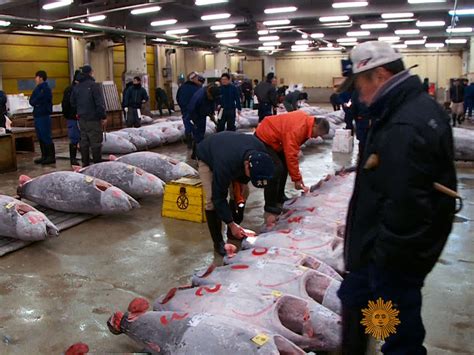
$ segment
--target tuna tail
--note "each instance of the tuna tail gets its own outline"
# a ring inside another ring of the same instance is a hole
[[[117,311],[108,319],[107,324],[109,330],[112,334],[117,335],[122,334],[121,324],[124,316],[123,312]]]
[[[112,161],[116,161],[118,158],[114,155],[109,155],[109,160]]]
[[[140,206],[139,202],[138,202],[133,198],[129,196],[128,199],[130,204],[132,208],[133,209],[140,208]]]
[[[48,220],[46,223],[46,227],[47,237],[58,237],[59,235],[59,230],[53,223]]]
[[[33,179],[26,175],[20,175],[19,180],[19,186],[22,186],[28,182],[32,180]]]
[[[79,173],[82,168],[81,166],[76,165],[72,165],[72,170],[77,173]]]

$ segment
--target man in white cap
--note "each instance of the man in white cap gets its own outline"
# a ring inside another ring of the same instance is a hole
[[[385,42],[369,41],[356,46],[351,53],[353,75],[348,78],[343,86],[354,85],[360,96],[361,101],[368,105],[373,121],[358,167],[356,182],[347,217],[345,241],[345,260],[347,273],[338,293],[343,305],[343,354],[364,354],[367,340],[361,322],[363,314],[361,310],[368,307],[369,300],[376,301],[380,296],[384,302],[391,301],[395,308],[399,310],[396,332],[386,338],[381,350],[385,354],[427,354],[423,344],[425,332],[421,317],[421,289],[425,279],[436,263],[451,231],[455,210],[455,200],[435,188],[435,182],[456,191],[456,176],[453,161],[453,142],[449,119],[443,109],[423,91],[421,80],[405,69],[401,54]]]

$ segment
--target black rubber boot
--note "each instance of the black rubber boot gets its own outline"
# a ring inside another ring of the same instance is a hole
[[[77,160],[77,146],[73,144],[69,144],[69,148],[70,160],[71,165],[79,165],[79,163]]]
[[[452,117],[453,124],[451,125],[454,127],[456,127],[457,115],[455,114],[453,114]]]
[[[92,148],[92,153],[93,163],[96,164],[102,162],[102,151],[101,147],[99,148]]]
[[[34,160],[34,163],[37,164],[42,164],[42,163],[46,158],[46,151],[45,146],[40,140],[39,143],[41,153],[41,157],[38,158]]]
[[[186,134],[185,138],[187,147],[188,149],[192,149],[193,147],[192,139],[192,135],[190,134]]]
[[[213,241],[213,243],[215,252],[222,256],[226,256],[225,245],[222,234],[222,223],[218,216],[216,211],[211,211],[205,210],[208,227]]]
[[[41,164],[44,165],[54,164],[56,163],[55,152],[55,148],[54,143],[46,145],[45,144],[46,156],[44,160],[43,160]]]
[[[196,149],[196,144],[194,140],[192,143],[192,150],[191,159],[195,160],[196,158],[197,160]]]
[[[82,167],[86,167],[90,165],[90,157],[89,148],[87,147],[82,147],[82,145],[80,150],[81,152]]]

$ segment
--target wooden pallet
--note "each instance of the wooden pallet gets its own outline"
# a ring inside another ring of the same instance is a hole
[[[60,232],[96,217],[96,215],[68,213],[52,210],[38,205],[30,204],[38,210],[44,213],[52,223],[56,225]],[[10,238],[0,236],[0,257],[15,251],[23,248],[35,242],[21,240]]]

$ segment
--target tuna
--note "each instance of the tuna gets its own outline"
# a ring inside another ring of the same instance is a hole
[[[135,145],[126,139],[118,135],[112,134],[106,134],[102,143],[102,152],[105,154],[125,154],[137,151],[137,149]]]
[[[148,148],[154,148],[159,146],[162,145],[163,141],[159,133],[152,130],[149,130],[144,127],[140,128],[129,128],[123,129],[120,131],[130,132],[134,134],[137,134],[145,140]]]
[[[161,196],[163,193],[164,182],[153,174],[148,173],[137,167],[128,164],[117,162],[103,162],[83,168],[77,167],[74,171],[103,180],[119,188],[134,198],[141,198],[149,196]]]
[[[182,177],[191,175],[196,176],[198,175],[197,171],[185,163],[179,162],[169,157],[153,152],[137,152],[121,156],[123,157],[117,158],[111,155],[110,160],[117,161],[139,167],[140,168],[158,177],[164,181],[167,182],[178,179]]]
[[[20,197],[25,198],[38,204],[52,209],[65,212],[95,214],[113,214],[127,212],[140,206],[137,201],[120,189],[103,180],[74,172],[67,172],[61,171],[45,174],[33,179],[24,175],[20,176],[18,191]]]
[[[44,240],[50,237],[54,237],[58,236],[59,232],[58,228],[42,213],[31,206],[14,198],[4,195],[0,195],[0,235],[6,237],[28,241],[35,241]]]
[[[146,300],[139,298],[131,302],[126,313],[115,312],[107,323],[110,330],[114,335],[124,333],[134,340],[146,351],[152,354],[195,355],[201,354],[264,355],[276,355],[281,354],[304,355],[303,351],[284,337],[270,333],[269,331],[260,327],[234,319],[230,319],[222,316],[205,313],[147,311],[149,305]]]
[[[243,264],[254,263],[262,261],[269,261],[275,263],[298,265],[304,266],[314,270],[316,270],[333,278],[339,281],[342,281],[342,277],[331,267],[322,261],[310,255],[294,250],[283,248],[274,247],[266,248],[255,247],[246,250],[242,250],[234,256],[230,257],[229,255],[224,258],[224,265]]]
[[[302,266],[275,263],[262,261],[250,264],[237,264],[218,267],[217,268],[213,265],[203,272],[195,274],[192,278],[192,284],[195,286],[201,286],[221,283],[226,284],[233,283],[245,285],[248,287],[262,287],[271,290],[276,290],[286,294],[292,295],[315,301],[336,313],[340,314],[341,310],[341,305],[337,293],[341,282],[319,272]]]
[[[137,133],[134,131],[129,131],[119,130],[121,131],[117,131],[110,133],[116,135],[117,135],[127,140],[133,144],[137,149],[138,150],[145,150],[148,148],[146,139],[142,137]]]
[[[188,287],[172,289],[165,295],[157,299],[154,304],[154,311],[168,311],[198,313],[209,313],[228,317],[233,320],[240,320],[268,330],[273,333],[281,335],[305,350],[334,350],[340,346],[340,328],[341,320],[339,316],[314,301],[308,301],[294,296],[283,294],[279,291],[260,288],[246,288],[241,284],[232,284],[228,285],[216,284],[196,288]]]
[[[474,161],[474,130],[472,130],[461,128],[453,128],[453,134],[455,150],[455,159],[457,160]]]

